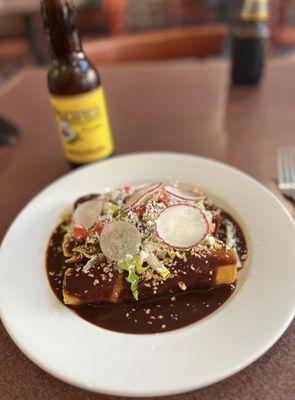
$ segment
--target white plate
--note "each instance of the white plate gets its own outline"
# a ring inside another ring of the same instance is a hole
[[[40,367],[55,376],[76,386],[95,391],[118,395],[142,396],[165,395],[188,391],[216,382],[231,375],[250,364],[272,346],[285,330],[294,316],[295,270],[295,224],[286,211],[274,196],[256,181],[235,169],[207,159],[172,153],[149,153],[119,157],[86,167],[69,174],[51,185],[30,202],[13,223],[3,242],[1,253],[0,286],[0,304],[2,321],[10,335],[20,349]],[[60,214],[71,205],[76,198],[86,193],[100,191],[126,184],[173,179],[199,185],[214,196],[220,204],[236,215],[244,228],[249,241],[250,257],[240,278],[237,290],[227,303],[213,314],[202,321],[172,332],[148,335],[128,335],[105,330],[86,322],[57,301],[49,286],[45,272],[44,257],[48,239],[52,230],[59,221]]]

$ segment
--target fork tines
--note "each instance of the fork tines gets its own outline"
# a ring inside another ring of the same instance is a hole
[[[293,147],[283,147],[279,149],[278,154],[278,182],[279,188],[283,191],[288,191],[288,193],[284,193],[285,195],[295,197],[295,146]]]

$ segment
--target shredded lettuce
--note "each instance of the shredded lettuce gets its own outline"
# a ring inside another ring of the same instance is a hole
[[[124,211],[120,210],[118,210],[114,218],[116,220],[121,220],[125,217],[126,217],[128,213]]]
[[[74,248],[73,248],[72,252],[73,250],[73,252],[81,254],[87,258],[91,259],[94,256],[89,254],[88,254],[86,250],[83,247],[79,246]]]
[[[217,241],[216,241],[213,246],[214,250],[218,250],[222,249],[223,245],[221,242]]]
[[[128,276],[126,279],[130,284],[133,295],[136,300],[138,300],[138,284],[140,280],[140,275],[144,273],[149,267],[143,267],[144,259],[138,256],[131,257],[132,258],[119,263],[117,267],[119,270],[123,270],[128,271]],[[165,280],[170,276],[170,272],[168,268],[167,268],[152,254],[146,260],[150,267],[155,271]]]
[[[136,256],[132,257],[132,258],[119,263],[118,265],[118,269],[128,271],[128,276],[126,279],[130,284],[130,286],[133,296],[137,301],[138,299],[138,284],[140,280],[140,275],[146,271],[147,267],[143,267],[143,261],[140,257]]]
[[[205,210],[205,206],[204,199],[200,199],[196,200],[196,206],[200,208],[201,210]]]
[[[98,257],[99,256],[95,255],[91,257],[83,267],[83,271],[86,272],[88,271],[97,263]]]
[[[187,261],[187,256],[185,252],[176,251],[175,254],[179,259],[184,259],[182,260]]]
[[[153,269],[165,280],[170,276],[170,272],[169,269],[164,266],[162,262],[158,260],[158,259],[154,254],[150,254],[147,259],[147,262],[149,266]]]
[[[104,214],[108,215],[112,215],[118,211],[119,209],[120,208],[116,205],[112,203],[108,203],[104,208],[103,213],[104,211]]]
[[[167,269],[164,265],[160,265],[162,266],[159,266],[155,269],[157,273],[159,273],[164,280],[165,280],[170,276],[170,272],[168,268]]]
[[[235,255],[237,259],[237,263],[239,269],[240,268],[244,265],[242,263],[236,247],[234,247],[231,249]]]
[[[140,257],[136,256],[134,258],[135,268],[136,272],[141,275],[142,274],[146,271],[147,267],[143,267],[143,262],[144,262]]]
[[[134,267],[136,272],[136,273],[140,275],[146,271],[147,267],[143,267],[143,262],[144,262],[140,257],[136,256],[135,256],[130,259],[124,261],[119,264],[119,269],[121,269],[129,271],[130,267]]]
[[[230,220],[226,219],[225,218],[226,232],[226,246],[230,249],[234,248],[236,244],[236,229],[232,222]]]
[[[135,300],[138,300],[138,294],[139,296],[138,289],[138,285],[140,278],[135,271],[135,267],[134,265],[130,265],[128,269],[128,276],[126,279],[130,284],[132,293]]]
[[[180,259],[184,259],[182,260],[186,261],[187,257],[185,252],[184,251],[180,251],[171,249],[168,249],[167,252],[168,257],[172,260],[174,260],[175,256],[176,257]]]

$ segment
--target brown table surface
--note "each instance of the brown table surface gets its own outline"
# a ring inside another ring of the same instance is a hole
[[[40,1],[38,0],[0,0],[0,15],[10,15],[31,14],[36,13],[40,11]],[[86,3],[87,0],[74,0],[76,6],[80,6]]]
[[[271,189],[292,211],[292,207],[282,198],[275,185],[277,148],[282,145],[295,145],[295,63],[290,61],[273,61],[269,63],[264,80],[259,88],[228,87],[228,65],[224,62],[211,61],[193,62],[168,62],[156,64],[138,64],[103,68],[101,72],[106,91],[118,154],[140,151],[157,150],[170,150],[199,154],[221,160],[238,167],[255,177]],[[69,170],[62,153],[49,103],[44,70],[30,70],[20,75],[0,91],[0,114],[10,119],[22,129],[22,140],[14,148],[0,147],[0,186],[1,190],[0,203],[1,215],[0,240],[13,219],[28,200],[47,184]],[[192,393],[172,397],[181,400],[197,399],[208,400],[290,400],[295,399],[295,329],[294,322],[273,348],[253,364],[241,372],[219,383]],[[7,400],[101,400],[109,397],[80,390],[61,382],[42,371],[24,356],[11,341],[4,329],[0,325],[0,400]]]

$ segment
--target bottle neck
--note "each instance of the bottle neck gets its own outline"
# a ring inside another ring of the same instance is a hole
[[[269,18],[268,4],[268,0],[245,0],[243,9],[240,16],[240,20],[245,21],[256,22],[260,22],[267,21]]]
[[[76,25],[76,12],[72,0],[41,0],[41,10],[43,18],[45,30],[47,34],[53,59],[62,60],[69,60],[76,54],[82,52],[82,45]]]

